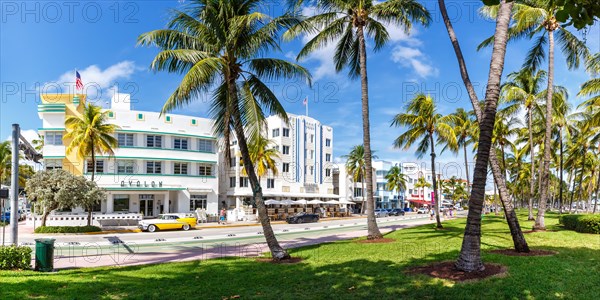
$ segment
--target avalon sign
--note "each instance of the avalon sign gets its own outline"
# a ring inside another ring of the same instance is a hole
[[[159,187],[159,188],[163,186],[163,182],[159,180],[157,184],[155,181],[148,182],[146,181],[141,182],[139,181],[129,181],[127,182],[123,181],[122,180],[120,184],[122,188],[123,187],[129,186],[130,187],[150,187],[154,188],[155,187]]]

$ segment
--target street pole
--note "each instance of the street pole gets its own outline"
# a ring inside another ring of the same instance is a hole
[[[11,236],[11,244],[18,246],[18,193],[19,185],[18,187],[19,169],[19,147],[20,129],[18,124],[12,124],[12,161],[11,186],[10,193],[11,203],[10,226],[12,235]]]

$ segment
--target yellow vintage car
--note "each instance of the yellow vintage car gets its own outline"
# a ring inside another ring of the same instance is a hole
[[[142,231],[154,232],[158,230],[182,229],[187,231],[191,228],[195,228],[197,220],[194,214],[183,214],[173,213],[171,214],[161,214],[158,218],[154,219],[148,219],[139,221],[138,226]]]

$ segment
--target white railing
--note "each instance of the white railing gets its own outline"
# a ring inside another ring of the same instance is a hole
[[[136,226],[138,221],[142,220],[142,215],[138,213],[111,213],[107,214],[99,213],[93,213],[91,224],[95,226]],[[83,226],[87,225],[88,217],[88,213],[53,213],[48,216],[46,220],[46,226]],[[36,227],[41,225],[42,216],[38,215],[31,215],[27,217],[27,225]]]

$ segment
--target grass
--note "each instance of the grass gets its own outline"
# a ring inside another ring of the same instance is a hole
[[[503,264],[508,267],[508,277],[492,278],[470,283],[458,283],[422,276],[410,276],[403,273],[408,267],[457,258],[461,243],[465,220],[454,220],[443,223],[448,230],[436,231],[429,225],[396,231],[385,236],[396,239],[394,243],[378,244],[366,244],[343,241],[292,250],[292,255],[304,258],[301,263],[290,265],[265,263],[246,258],[235,258],[142,266],[67,270],[52,274],[36,273],[32,271],[0,272],[0,299],[23,299],[32,298],[55,299],[174,299],[178,298],[221,299],[238,295],[243,299],[401,299],[447,299],[596,299],[600,292],[600,235],[584,234],[562,229],[555,214],[548,214],[546,221],[549,229],[556,232],[538,232],[525,235],[532,248],[553,250],[559,252],[554,256],[528,257],[511,257],[489,253],[487,250],[509,248],[512,244],[506,223],[501,217],[486,215],[483,220],[482,248],[484,261]],[[523,229],[530,229],[534,223],[522,220]]]

